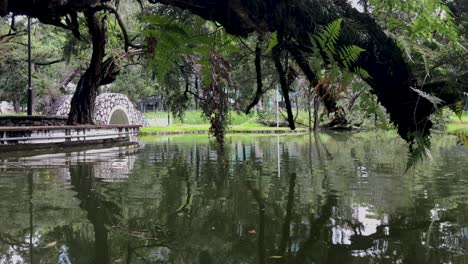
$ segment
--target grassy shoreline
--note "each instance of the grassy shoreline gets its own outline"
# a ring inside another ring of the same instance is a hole
[[[208,133],[209,131],[210,125],[206,124],[195,125],[183,124],[174,124],[169,126],[159,126],[145,127],[140,129],[140,132],[145,135],[152,134],[163,134],[190,133],[194,134],[199,133]],[[238,125],[234,125],[227,128],[227,133],[272,133],[276,132],[281,133],[293,133],[304,132],[308,130],[305,128],[299,128],[292,132],[288,127],[272,127],[264,126],[255,122],[249,122],[242,124]]]
[[[198,111],[190,111],[185,114],[183,120],[171,118],[172,124],[168,126],[153,126],[141,128],[140,132],[144,135],[184,134],[204,134],[209,132],[210,126],[205,118]],[[226,129],[227,133],[291,133],[306,132],[308,127],[298,127],[295,131],[291,131],[288,127],[272,127],[266,126],[258,122],[259,117],[255,114],[247,115],[240,113],[231,113],[230,117],[231,125]],[[461,132],[468,133],[468,114],[465,114],[460,117],[456,116],[451,116],[451,122],[448,124],[445,131],[452,134]],[[158,113],[158,116],[154,113],[145,113],[145,116],[150,119],[159,118],[167,118],[167,113]]]
[[[140,128],[140,132],[144,135],[159,134],[189,134],[208,133],[210,126],[207,120],[202,116],[201,112],[195,111],[189,111],[184,114],[183,120],[172,118],[171,121],[171,125],[167,126],[153,126]],[[287,127],[268,127],[256,121],[260,118],[255,114],[247,115],[240,113],[232,112],[234,113],[230,113],[230,124],[227,129],[227,133],[272,133],[276,132],[281,133],[286,133],[291,130]],[[157,118],[162,119],[167,119],[167,113],[145,113],[146,118],[151,119]],[[299,128],[295,131],[290,132],[293,133],[297,133],[297,130],[305,132],[306,128]]]
[[[457,116],[451,116],[451,121],[447,126],[447,131],[450,133],[454,133],[461,131],[467,133],[468,133],[468,114],[463,114],[463,115],[459,117]]]

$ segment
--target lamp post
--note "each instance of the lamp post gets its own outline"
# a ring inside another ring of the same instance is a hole
[[[278,129],[279,125],[279,97],[278,84],[276,87],[276,126]]]
[[[32,73],[31,54],[31,19],[32,18],[28,17],[28,79],[27,102],[27,115],[30,116],[32,115]]]

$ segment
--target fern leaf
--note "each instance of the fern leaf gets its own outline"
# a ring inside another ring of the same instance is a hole
[[[365,80],[368,79],[372,79],[372,78],[368,72],[360,67],[355,67],[354,70],[354,72],[361,76],[361,78]]]
[[[333,61],[334,56],[336,53],[336,49],[335,47],[340,35],[342,19],[340,18],[335,20],[329,24],[316,35],[312,35],[311,40],[312,43],[315,47],[320,49],[326,56],[329,61]]]
[[[410,88],[414,91],[420,96],[426,99],[434,105],[434,107],[436,107],[440,104],[444,102],[443,100],[435,96],[429,94],[421,90],[411,87]]]
[[[345,66],[346,69],[351,69],[352,64],[353,64],[358,61],[360,54],[365,50],[355,45],[349,45],[351,46],[346,46],[339,49],[338,53],[342,62]]]

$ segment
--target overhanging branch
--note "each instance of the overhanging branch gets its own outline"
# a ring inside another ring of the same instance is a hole
[[[142,48],[142,46],[140,45],[136,45],[131,43],[129,39],[128,33],[124,24],[117,10],[112,7],[105,5],[100,5],[102,6],[98,6],[93,9],[95,12],[102,11],[106,11],[112,13],[115,17],[122,32],[123,38],[124,36],[125,47],[125,51],[128,52],[129,47],[137,48],[138,49]]]

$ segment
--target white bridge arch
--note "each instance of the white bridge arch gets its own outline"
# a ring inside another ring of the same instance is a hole
[[[145,125],[145,120],[144,115],[134,107],[133,103],[125,95],[116,93],[103,93],[96,97],[95,106],[93,117],[96,124],[105,125],[113,124],[126,125]],[[47,115],[62,116],[68,116],[70,109],[70,104],[72,96],[71,95],[62,98],[56,101]]]

